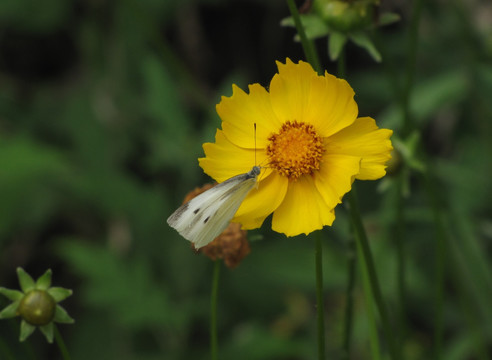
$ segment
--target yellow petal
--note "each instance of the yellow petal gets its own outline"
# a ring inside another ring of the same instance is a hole
[[[263,87],[258,84],[249,85],[249,94],[247,94],[237,86],[233,85],[233,95],[230,97],[222,97],[221,101],[216,107],[217,112],[222,120],[222,128],[227,138],[235,145],[245,148],[255,149],[255,136],[254,125],[256,122],[256,148],[266,148],[267,144],[267,138],[273,133],[277,131],[281,124],[272,109],[268,92]]]
[[[302,176],[296,181],[290,181],[287,192],[283,201],[274,213],[272,221],[272,230],[285,234],[288,236],[294,236],[303,233],[307,235],[313,231],[321,228],[325,225],[331,225],[335,218],[334,209],[329,207],[315,187],[314,180],[311,176]]]
[[[314,125],[321,136],[325,137],[333,135],[342,129],[350,125],[356,120],[358,112],[358,107],[354,99],[354,91],[345,80],[336,78],[335,76],[331,75],[326,72],[324,76],[318,76],[312,79],[307,106],[304,115],[303,121]]]
[[[385,164],[391,157],[390,153],[393,148],[389,139],[393,132],[387,129],[379,129],[373,119],[368,117],[359,118],[350,126],[342,130],[336,134],[326,139],[325,145],[326,147],[326,153],[333,154],[342,154],[356,156],[361,158],[361,168],[359,173],[355,178],[362,180],[372,180],[380,178],[386,174],[385,168]]]
[[[287,191],[288,185],[288,181],[286,177],[281,176],[274,172],[264,178],[263,174],[259,174],[259,180],[258,187],[250,191],[250,192],[241,205],[232,221],[235,222],[241,223],[244,229],[252,229],[260,227],[267,216],[277,209],[283,200]]]
[[[198,159],[200,165],[205,172],[219,183],[239,174],[245,173],[251,170],[255,163],[255,149],[245,149],[234,145],[225,137],[223,131],[217,130],[215,143],[204,143],[203,147],[206,157]],[[259,164],[266,163],[266,152],[264,151],[256,151],[256,159]],[[261,176],[267,175],[273,170],[269,169],[265,169]]]
[[[315,175],[315,184],[317,189],[323,198],[329,208],[333,208],[342,201],[342,197],[350,190],[355,177],[359,172],[361,159],[359,157],[347,155],[328,154],[323,157],[320,169]]]
[[[287,121],[297,121],[302,122],[308,103],[311,82],[317,75],[308,63],[300,61],[299,64],[295,64],[288,58],[285,65],[277,61],[279,73],[274,76],[270,83],[270,95],[272,107],[276,115],[283,123]]]
[[[298,121],[313,124],[320,135],[324,137],[329,136],[352,124],[357,117],[358,108],[354,98],[354,92],[347,82],[327,73],[323,76],[319,76],[308,63],[301,61],[296,65],[288,58],[285,64],[277,62],[279,73],[275,75],[270,84],[270,93],[272,106],[279,119],[286,121]]]

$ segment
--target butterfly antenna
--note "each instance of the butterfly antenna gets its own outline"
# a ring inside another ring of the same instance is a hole
[[[256,151],[256,123],[254,123],[254,161],[255,159],[254,163],[256,167],[257,164]]]

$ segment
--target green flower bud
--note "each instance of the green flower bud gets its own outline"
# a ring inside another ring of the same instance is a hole
[[[32,290],[24,296],[19,305],[18,312],[21,317],[30,324],[37,326],[45,325],[51,322],[55,316],[56,303],[52,296],[43,290]]]
[[[17,270],[21,291],[0,287],[0,294],[10,299],[12,303],[0,311],[0,319],[5,319],[19,316],[22,318],[20,330],[20,341],[26,340],[34,331],[38,327],[49,343],[53,343],[54,333],[54,322],[69,324],[75,322],[58,303],[63,300],[72,295],[72,290],[59,287],[51,287],[52,271],[49,269],[40,277],[36,281],[20,267]]]
[[[397,149],[393,149],[391,153],[391,158],[386,164],[387,166],[386,171],[388,175],[396,175],[399,171],[401,169],[402,161],[402,157],[400,153]]]
[[[363,0],[346,1],[338,0],[315,0],[313,4],[313,10],[334,30],[345,33],[364,28],[371,24],[373,17],[373,9],[374,5],[371,1]]]

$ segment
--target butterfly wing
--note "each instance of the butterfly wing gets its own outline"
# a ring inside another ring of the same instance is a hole
[[[251,189],[254,187],[259,170],[255,168],[248,173],[235,176],[221,183],[199,195],[180,207],[169,217],[167,221],[170,226],[174,228],[186,239],[192,242],[197,249],[208,244],[226,228],[242,202]]]

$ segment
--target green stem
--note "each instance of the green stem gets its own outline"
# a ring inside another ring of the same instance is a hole
[[[410,133],[413,125],[410,114],[410,95],[413,84],[417,54],[418,38],[418,34],[421,12],[423,5],[423,0],[415,0],[413,3],[413,12],[410,26],[408,44],[408,50],[405,83],[403,89],[402,100],[402,104],[404,115],[404,125],[402,135],[404,137]]]
[[[479,243],[481,239],[477,237],[476,231],[466,210],[462,209],[458,202],[452,202],[446,207],[452,209],[447,215],[445,224],[447,240],[446,245],[449,252],[449,260],[452,265],[448,267],[452,279],[456,279],[457,289],[456,293],[467,309],[463,312],[470,326],[470,334],[474,334],[476,354],[476,358],[482,360],[489,359],[487,348],[490,337],[490,324],[492,324],[492,310],[490,306],[490,299],[492,299],[492,272],[487,262],[487,252]]]
[[[403,191],[405,179],[407,173],[403,168],[397,179],[396,210],[396,214],[395,225],[393,231],[393,237],[395,242],[397,254],[397,272],[399,309],[398,314],[398,325],[399,345],[401,349],[406,335],[407,328],[406,321],[406,275],[405,252],[405,228],[404,205]]]
[[[474,344],[475,354],[477,360],[489,360],[487,345],[487,340],[485,339],[487,330],[481,331],[479,321],[478,323],[476,314],[473,314],[474,310],[474,305],[470,293],[464,284],[463,275],[459,267],[452,267],[453,276],[459,279],[457,283],[459,287],[459,295],[458,299],[461,305],[463,315],[468,325],[469,330],[468,331]]]
[[[313,67],[316,72],[321,73],[321,68],[319,59],[316,51],[314,47],[313,42],[308,39],[304,30],[297,7],[296,6],[294,0],[287,0],[287,4],[294,21],[298,34],[300,37],[301,43],[307,60]]]
[[[375,302],[379,312],[383,328],[388,345],[391,359],[395,360],[400,359],[398,347],[397,347],[389,321],[388,314],[383,299],[371,251],[368,243],[368,239],[362,222],[358,205],[355,193],[355,186],[353,186],[352,191],[347,195],[352,223],[355,229],[357,245],[361,247],[364,258],[371,287]]]
[[[318,354],[318,360],[325,360],[325,342],[324,319],[324,311],[323,288],[323,279],[322,256],[322,246],[321,233],[322,232],[318,231],[315,236],[315,261],[316,283],[317,316]]]
[[[380,353],[379,340],[377,326],[374,313],[374,306],[373,299],[374,297],[372,292],[368,274],[366,262],[364,258],[363,252],[359,241],[357,248],[357,254],[358,260],[361,265],[360,268],[362,283],[364,289],[366,310],[367,314],[369,330],[369,335],[372,355],[371,360],[378,360],[381,358]]]
[[[70,356],[68,350],[58,329],[56,325],[55,324],[54,329],[55,340],[58,346],[64,360],[70,360]]]
[[[343,354],[342,359],[347,359],[347,360],[351,358],[350,353],[351,337],[352,333],[353,317],[354,290],[355,282],[356,260],[356,244],[354,240],[350,239],[348,243],[347,258],[348,263],[347,268],[348,275],[346,293],[346,303],[343,340]]]
[[[442,352],[443,326],[443,314],[444,292],[444,281],[446,257],[446,234],[441,203],[438,197],[438,192],[434,183],[427,160],[424,155],[426,163],[426,170],[423,176],[423,181],[426,187],[427,195],[430,200],[434,218],[434,223],[436,228],[435,257],[435,287],[434,312],[435,316],[434,339],[434,359],[440,359]]]
[[[214,264],[214,268],[212,285],[211,298],[211,307],[210,312],[211,316],[210,323],[210,342],[211,360],[218,360],[218,351],[217,328],[217,308],[218,288],[220,272],[221,262],[220,260],[216,260]]]

